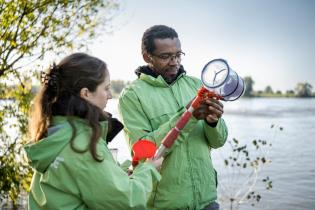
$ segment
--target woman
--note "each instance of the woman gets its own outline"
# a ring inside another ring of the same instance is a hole
[[[110,114],[103,111],[108,100],[112,98],[110,90],[110,77],[105,63],[99,59],[82,53],[75,53],[65,58],[57,65],[53,65],[44,77],[44,85],[36,97],[32,113],[30,127],[31,136],[34,141],[25,147],[31,165],[34,169],[34,173],[29,196],[29,209],[146,209],[146,201],[152,189],[152,182],[161,178],[156,169],[160,167],[162,161],[155,161],[149,160],[138,165],[134,170],[130,177],[116,164],[106,144],[122,129],[121,122],[111,118]]]

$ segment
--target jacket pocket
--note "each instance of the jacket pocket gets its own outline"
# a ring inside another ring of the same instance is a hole
[[[157,115],[151,115],[150,118],[151,126],[152,124],[153,129],[157,129],[161,124],[165,124],[164,123],[169,121],[171,117],[175,114],[174,112],[171,112],[167,113],[160,113],[160,114],[156,116]]]

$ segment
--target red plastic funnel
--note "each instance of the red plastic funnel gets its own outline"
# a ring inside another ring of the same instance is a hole
[[[137,162],[140,160],[153,157],[157,149],[156,144],[148,140],[142,139],[143,140],[139,140],[134,144],[132,149],[133,151],[134,156],[133,157],[133,161],[137,166]]]

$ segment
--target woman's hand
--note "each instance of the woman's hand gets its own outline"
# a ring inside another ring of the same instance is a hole
[[[151,164],[154,165],[155,169],[156,168],[159,172],[162,166],[162,163],[164,159],[163,157],[156,160],[154,160],[151,158],[147,159],[146,162]]]

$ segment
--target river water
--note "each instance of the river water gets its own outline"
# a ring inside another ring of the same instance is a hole
[[[277,98],[256,98],[254,99],[242,99],[232,102],[228,102],[224,103],[224,118],[227,124],[229,131],[229,135],[228,140],[237,139],[243,145],[245,144],[250,145],[253,140],[265,140],[273,145],[259,153],[254,149],[248,148],[251,155],[263,155],[272,161],[267,164],[259,171],[256,186],[252,189],[261,195],[261,200],[253,206],[248,202],[241,204],[239,209],[244,210],[254,209],[265,210],[306,210],[315,209],[315,127],[315,99]],[[229,203],[226,197],[226,193],[233,197],[240,188],[246,191],[246,187],[239,186],[249,176],[250,170],[236,171],[225,167],[223,163],[226,158],[232,153],[228,142],[223,147],[212,151],[211,154],[214,165],[218,173],[218,177],[219,185],[218,190],[222,209],[228,209]],[[122,131],[108,147],[118,148],[118,153],[117,158],[119,162],[130,159],[129,151],[126,145]],[[113,99],[108,104],[107,111],[111,112],[114,116],[118,117],[117,106],[117,100]],[[266,190],[261,180],[268,175],[272,181],[272,190]],[[231,178],[231,170],[235,178]],[[283,127],[282,131],[278,128]],[[270,125],[274,125],[273,129]]]

